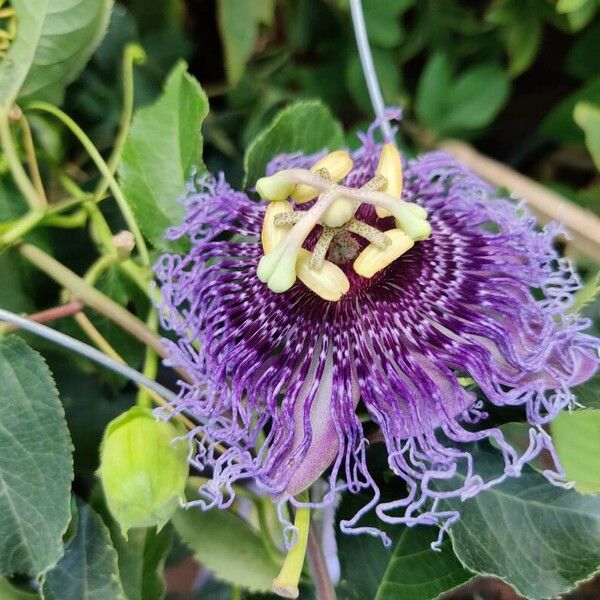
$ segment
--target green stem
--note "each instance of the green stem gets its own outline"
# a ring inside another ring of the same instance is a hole
[[[82,210],[80,210],[68,215],[52,214],[48,214],[43,218],[42,225],[66,229],[83,227],[88,219],[88,215],[86,211]]]
[[[112,255],[116,260],[117,252],[114,246],[112,232],[104,216],[95,203],[87,202],[85,206],[90,218],[90,228],[91,236],[98,246],[102,254]]]
[[[261,533],[261,538],[266,549],[272,561],[277,565],[281,560],[281,555],[274,543],[268,521],[267,520],[267,509],[273,506],[272,502],[265,497],[254,498],[254,503],[257,510],[258,519]]]
[[[84,147],[102,175],[107,181],[109,187],[130,230],[135,238],[137,247],[142,263],[146,266],[150,266],[150,260],[147,248],[144,239],[129,205],[108,166],[92,142],[79,126],[65,113],[57,107],[45,102],[33,102],[26,107],[30,110],[36,110],[50,113],[64,123],[77,138]]]
[[[37,161],[31,129],[25,115],[20,116],[19,121],[23,136],[23,142],[29,166],[30,174],[32,181],[38,197],[42,199],[44,205],[46,206],[48,202],[41,177]]]
[[[155,380],[156,378],[159,363],[158,356],[154,350],[147,346],[145,350],[145,354],[143,370],[143,374],[150,379]],[[153,404],[152,399],[146,388],[140,387],[137,395],[136,404],[142,407],[151,408]],[[156,332],[158,325],[158,316],[153,307],[150,311],[146,324],[151,330]]]
[[[43,198],[39,196],[33,185],[27,175],[18,156],[10,130],[9,115],[7,111],[0,111],[0,140],[13,178],[18,188],[23,195],[31,210],[36,211],[40,211],[44,209],[46,204]]]
[[[231,600],[240,600],[242,599],[242,595],[241,588],[238,586],[232,586],[231,591]]]
[[[298,532],[298,538],[296,544],[288,551],[281,569],[279,575],[273,580],[272,591],[280,596],[288,598],[297,598],[299,594],[298,586],[304,563],[307,546],[310,524],[310,508],[296,508],[294,524]],[[308,502],[308,492],[304,491],[299,496],[299,501],[304,502]]]
[[[119,127],[119,131],[115,139],[113,149],[107,163],[108,169],[114,177],[129,130],[133,111],[134,94],[133,65],[142,63],[146,60],[146,55],[142,47],[137,44],[133,43],[127,45],[124,52],[122,65],[123,71],[123,107]],[[94,195],[94,201],[97,202],[103,197],[107,190],[109,185],[109,180],[104,176],[96,188]]]
[[[15,222],[6,233],[0,236],[0,247],[10,245],[25,235],[38,224],[41,222],[44,217],[44,213],[38,209],[33,209]]]
[[[160,337],[148,328],[143,322],[117,303],[90,285],[55,259],[38,248],[30,244],[22,244],[19,248],[19,252],[30,262],[70,292],[74,299],[79,300],[114,322],[143,343],[151,347],[161,356],[167,358],[161,343]]]
[[[115,254],[103,254],[93,263],[84,276],[83,279],[88,285],[93,286],[106,270],[118,260]]]

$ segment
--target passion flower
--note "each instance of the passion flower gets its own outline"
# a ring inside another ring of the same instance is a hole
[[[576,400],[570,388],[592,376],[598,366],[598,340],[583,333],[589,322],[567,311],[580,284],[568,260],[559,256],[552,242],[561,229],[553,224],[540,228],[523,204],[505,196],[443,153],[434,151],[404,163],[394,145],[376,143],[372,126],[355,153],[276,156],[256,186],[263,200],[231,188],[222,175],[198,177],[190,186],[183,224],[167,233],[170,239],[188,238],[192,247],[187,255],[164,254],[155,269],[162,293],[162,324],[177,340],[167,342],[172,362],[188,371],[194,383],[182,382],[177,408],[197,418],[202,437],[193,463],[212,477],[201,491],[203,508],[230,505],[235,481],[250,479],[280,502],[294,498],[327,470],[330,489],[322,503],[334,503],[335,491],[372,489],[373,499],[352,520],[340,523],[344,531],[385,535],[358,522],[366,510],[374,508],[383,522],[440,525],[442,533],[459,515],[438,509],[440,497],[467,497],[521,471],[523,463],[553,444],[542,426]],[[395,502],[382,502],[366,461],[365,414],[379,429],[378,437],[385,442],[390,468],[404,483]],[[524,407],[531,428],[529,448],[520,455],[487,418],[481,398],[498,407]],[[492,440],[505,460],[504,475],[489,482],[481,478],[468,443]],[[465,478],[452,490],[447,483],[460,468]],[[435,482],[445,482],[443,494]]]

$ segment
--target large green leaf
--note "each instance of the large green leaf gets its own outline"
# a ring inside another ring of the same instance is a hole
[[[584,102],[580,102],[575,106],[574,113],[574,120],[583,130],[585,134],[586,145],[591,155],[598,170],[600,171],[600,104],[594,105]]]
[[[260,537],[243,519],[229,511],[216,509],[206,512],[196,508],[180,509],[173,518],[173,523],[179,536],[192,550],[198,560],[219,578],[228,582],[257,592],[270,591],[273,579],[277,576],[280,567],[271,560]]]
[[[226,71],[229,82],[234,85],[240,80],[244,73],[247,62],[253,51],[258,31],[257,16],[251,5],[258,0],[218,0],[218,22],[224,49]]]
[[[6,57],[0,64],[0,109],[10,106],[18,96],[21,100],[42,99],[55,103],[61,103],[65,88],[79,73],[100,41],[106,29],[113,0],[12,0],[16,12],[18,24],[17,37],[12,43]]]
[[[145,236],[157,247],[164,249],[182,248],[182,244],[174,245],[164,240],[165,229],[180,222],[183,214],[183,208],[179,201],[185,190],[185,185],[194,167],[203,168],[201,159],[202,145],[201,125],[208,112],[208,101],[198,82],[186,72],[186,64],[182,61],[175,66],[166,81],[163,93],[155,103],[137,111],[124,147],[119,170],[123,191]]]
[[[564,411],[551,423],[551,431],[561,464],[565,471],[567,479],[575,482],[575,489],[581,493],[590,494],[600,494],[600,410],[579,410],[570,412]]]
[[[583,496],[574,491],[551,485],[543,476],[526,467],[520,477],[507,479],[501,484],[481,492],[466,502],[456,499],[442,501],[441,509],[460,511],[460,519],[452,528],[450,534],[456,555],[467,568],[478,573],[495,575],[504,579],[532,600],[555,597],[575,586],[577,582],[589,577],[600,568],[600,496]],[[473,450],[478,473],[486,480],[499,474],[504,463],[498,450]],[[457,477],[447,485],[457,485],[461,478]]]
[[[88,505],[78,504],[76,531],[74,536],[66,545],[65,554],[56,566],[48,572],[42,587],[43,600],[63,600],[67,599],[88,600],[126,600],[119,579],[119,573],[117,565],[117,555],[111,543],[108,529],[97,515]]]
[[[377,600],[430,600],[470,579],[473,575],[465,570],[455,556],[449,539],[444,540],[440,552],[433,551],[430,546],[440,532],[437,528],[429,527],[411,528],[385,525],[372,512],[364,517],[361,524],[385,529],[394,543],[387,549],[379,539],[364,535],[358,536],[349,536],[340,532],[337,537],[338,550],[341,567],[341,578],[338,590],[339,600],[360,600],[364,598],[373,598]],[[352,497],[346,495],[339,510],[339,519],[350,518],[369,499],[364,496]]]
[[[244,157],[245,177],[245,186],[254,186],[257,180],[265,174],[266,165],[276,154],[295,152],[313,153],[325,148],[331,151],[340,147],[343,142],[343,130],[338,121],[334,119],[328,108],[318,101],[303,101],[292,104],[277,114],[268,128],[259,135],[250,145],[247,149]]]
[[[10,336],[0,342],[0,574],[20,573],[35,576],[45,571],[58,561],[63,551],[62,538],[70,520],[69,499],[73,469],[70,440],[63,409],[50,373],[41,356],[31,349],[18,337]]]

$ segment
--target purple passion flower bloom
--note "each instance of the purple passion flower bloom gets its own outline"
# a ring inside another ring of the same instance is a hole
[[[551,439],[541,426],[576,401],[569,388],[591,377],[598,367],[598,340],[584,333],[589,322],[567,311],[580,284],[568,261],[557,254],[552,242],[561,229],[553,224],[540,229],[523,204],[504,196],[442,152],[432,152],[396,165],[393,151],[375,142],[373,126],[356,152],[339,154],[335,160],[320,155],[281,155],[272,160],[260,185],[277,198],[272,203],[232,189],[222,175],[198,177],[189,187],[184,224],[168,232],[169,239],[188,238],[192,246],[187,255],[165,254],[155,268],[162,294],[162,324],[177,341],[167,341],[171,361],[189,372],[194,384],[182,382],[177,409],[197,418],[200,440],[192,463],[211,477],[201,491],[203,509],[232,503],[234,483],[248,479],[279,502],[291,500],[326,472],[330,491],[312,505],[333,504],[336,492],[371,489],[372,500],[341,527],[346,532],[383,533],[360,525],[360,517],[373,508],[381,520],[391,523],[440,525],[442,534],[459,516],[437,507],[442,498],[465,498],[520,472],[524,464],[544,449],[553,452]],[[383,502],[366,463],[367,439],[358,413],[369,414],[387,448],[389,467],[402,480],[397,501]],[[464,382],[473,382],[488,402],[498,407],[524,407],[530,427],[530,446],[520,455],[488,420],[482,403]],[[491,481],[481,479],[468,443],[492,440],[505,460],[504,475]],[[466,476],[456,488],[448,491],[448,482],[460,469]],[[547,477],[561,479],[559,468]],[[321,190],[308,185],[319,180]]]

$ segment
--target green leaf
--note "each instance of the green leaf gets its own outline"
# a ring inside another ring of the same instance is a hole
[[[31,349],[19,337],[11,336],[0,341],[0,574],[25,574],[33,576],[40,574],[56,563],[63,553],[62,538],[70,519],[70,485],[73,475],[71,444],[62,406],[49,370],[40,355]]]
[[[137,111],[124,147],[119,170],[123,191],[145,236],[159,249],[185,248],[184,243],[172,244],[164,239],[165,229],[180,222],[183,214],[183,208],[179,201],[185,190],[185,185],[194,167],[203,168],[201,160],[202,146],[201,124],[208,113],[208,101],[198,82],[186,72],[185,62],[179,62],[170,73],[161,96],[155,103]]]
[[[584,137],[582,130],[578,127],[573,118],[573,113],[576,105],[581,102],[587,102],[593,104],[600,105],[600,77],[597,76],[587,82],[576,92],[570,95],[560,102],[547,116],[544,120],[541,127],[541,132],[546,136],[554,140],[563,144],[584,143]]]
[[[508,72],[510,76],[514,77],[519,75],[528,69],[534,61],[540,46],[542,34],[542,20],[540,12],[540,3],[536,0],[506,0],[499,2],[493,2],[485,20],[499,26],[501,36],[509,58],[509,67]]]
[[[489,124],[496,116],[508,98],[509,86],[506,74],[499,66],[492,64],[480,64],[466,71],[456,79],[452,79],[452,68],[448,54],[439,53],[432,56],[425,69],[418,85],[415,108],[418,117],[422,122],[442,135],[481,128]]]
[[[112,545],[108,530],[98,515],[87,505],[78,502],[76,531],[74,537],[66,544],[64,556],[54,568],[48,572],[42,587],[43,600],[63,600],[67,598],[81,600],[124,600],[125,596],[119,580],[116,552]]]
[[[141,528],[131,529],[126,540],[123,536],[117,523],[108,511],[101,489],[97,487],[92,496],[92,505],[102,517],[109,530],[112,541],[118,556],[118,565],[121,581],[127,600],[161,600],[165,593],[164,568],[165,560],[171,548],[173,540],[173,529],[169,524],[158,533],[155,528]]]
[[[477,129],[489,125],[500,111],[508,98],[509,90],[509,85],[504,71],[497,65],[489,64],[476,66],[466,72],[454,82],[447,98],[447,111],[444,115],[442,130],[447,133],[467,129]]]
[[[567,13],[567,17],[571,31],[576,32],[584,28],[592,20],[596,13],[597,7],[597,0],[587,0],[579,7]]]
[[[584,102],[579,102],[575,107],[573,116],[576,123],[584,130],[586,145],[591,155],[598,170],[600,171],[600,105],[594,105]]]
[[[417,527],[415,528],[404,528],[398,542],[395,547],[377,591],[375,600],[430,600],[469,580],[473,575],[463,568],[454,554],[449,539],[445,539],[439,552],[431,550],[431,544],[437,538],[438,530],[432,527]]]
[[[588,306],[594,302],[600,293],[600,271],[598,271],[585,282],[582,288],[575,293],[574,298],[574,302],[568,311],[571,313],[579,313]]]
[[[16,39],[12,43],[5,58],[0,64],[0,109],[9,107],[18,96],[23,101],[41,99],[57,104],[62,102],[65,88],[80,72],[105,33],[113,0],[13,0],[12,5],[15,9],[18,26]]]
[[[572,390],[580,404],[581,404],[586,408],[600,409],[600,370],[595,375],[586,382],[577,386]]]
[[[241,78],[245,71],[246,64],[252,54],[256,41],[258,29],[254,10],[250,4],[256,0],[218,0],[218,22],[225,55],[225,66],[229,83],[234,86]]]
[[[318,101],[301,101],[290,105],[277,114],[268,128],[260,134],[250,145],[247,149],[244,157],[245,179],[244,187],[254,185],[258,179],[264,175],[267,164],[272,158],[281,153],[288,153],[300,151],[307,154],[316,152],[325,148],[331,151],[340,147],[343,142],[343,131],[339,122],[334,119],[328,108]]]
[[[600,71],[600,21],[597,21],[575,38],[567,57],[566,69],[568,73],[582,80],[590,79],[596,76]]]
[[[558,0],[556,7],[557,12],[562,14],[572,12],[578,10],[591,0]]]
[[[505,580],[525,596],[534,600],[557,596],[574,587],[576,583],[591,576],[600,566],[600,537],[596,534],[600,529],[600,497],[583,496],[574,491],[551,485],[543,476],[526,467],[520,477],[507,479],[501,484],[479,493],[473,498],[464,502],[459,499],[443,500],[440,505],[441,510],[455,510],[460,512],[460,519],[451,529],[450,534],[456,555],[467,568],[478,573],[495,575]],[[487,480],[497,476],[503,467],[503,461],[498,451],[480,449],[473,452],[477,473]],[[465,480],[462,474],[440,488],[459,485]]]
[[[440,552],[431,551],[430,545],[437,537],[439,530],[431,527],[412,528],[385,525],[379,521],[375,514],[366,514],[361,523],[366,526],[383,527],[394,543],[390,548],[385,548],[379,539],[368,536],[349,536],[339,532],[337,542],[341,568],[341,579],[338,589],[338,596],[344,600],[361,600],[366,597],[378,600],[429,600],[470,579],[472,575],[462,567],[455,556],[449,538],[444,541]],[[369,499],[364,495],[344,497],[338,513],[339,519],[351,518]]]
[[[570,412],[566,411],[561,412],[551,424],[552,436],[559,456],[560,462],[565,471],[567,479],[575,482],[575,489],[579,492],[585,494],[595,494],[600,493],[600,410],[579,410]]]
[[[3,600],[40,600],[40,595],[34,592],[22,589],[14,585],[8,580],[6,578],[0,577],[0,597]]]
[[[452,69],[449,57],[446,53],[436,53],[431,56],[420,78],[416,92],[415,109],[418,119],[424,124],[434,129],[438,128],[443,119],[444,113],[444,99],[448,93],[451,85]]]
[[[251,5],[250,5],[255,21],[266,26],[272,26],[275,14],[275,0],[252,0]]]
[[[215,509],[205,512],[198,508],[180,509],[173,518],[173,523],[178,534],[194,553],[199,562],[214,573],[216,577],[234,585],[238,585],[258,592],[271,590],[272,581],[277,575],[280,567],[271,560],[257,532],[243,519],[230,511]]]
[[[374,46],[378,46],[382,48],[392,48],[397,46],[402,41],[403,33],[400,21],[401,14],[408,10],[415,0],[371,0],[368,2],[364,3],[364,13],[367,32],[369,40]]]

